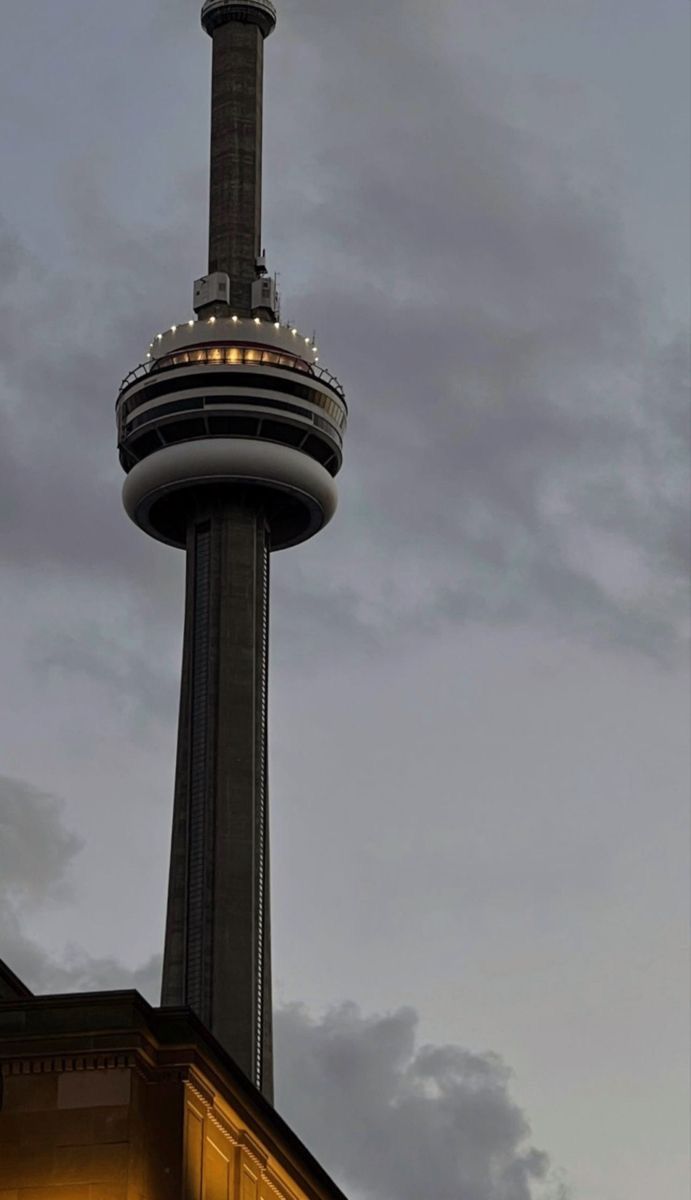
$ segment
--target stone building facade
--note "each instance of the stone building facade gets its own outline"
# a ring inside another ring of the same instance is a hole
[[[0,963],[0,1200],[345,1200],[341,1192],[275,1111],[188,1009],[152,1009],[136,991],[36,998]]]

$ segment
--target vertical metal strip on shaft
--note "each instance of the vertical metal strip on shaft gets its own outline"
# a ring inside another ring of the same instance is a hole
[[[211,986],[210,971],[212,914],[209,910],[209,897],[212,892],[213,853],[212,848],[213,814],[213,796],[209,787],[210,683],[211,587],[211,531],[209,521],[196,527],[194,539],[195,570],[193,603],[194,607],[191,681],[189,785],[189,839],[188,844],[186,1001],[207,1023],[211,1022]]]
[[[257,928],[257,984],[255,1080],[257,1087],[262,1088],[264,1072],[265,1030],[265,1008],[268,998],[265,992],[266,917],[268,904],[267,853],[268,829],[267,798],[268,655],[269,603],[269,551],[265,541],[260,551],[262,557],[261,616],[260,638],[261,642],[259,696],[259,714],[260,720],[258,756],[258,873]]]

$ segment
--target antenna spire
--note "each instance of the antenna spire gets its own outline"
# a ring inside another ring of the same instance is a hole
[[[252,286],[257,278],[257,261],[260,256],[261,238],[264,42],[276,25],[276,13],[272,0],[206,0],[202,10],[202,25],[213,40],[209,241],[209,274],[224,273],[230,280],[227,304],[219,303],[214,310],[217,315],[237,314],[248,317],[252,311]]]

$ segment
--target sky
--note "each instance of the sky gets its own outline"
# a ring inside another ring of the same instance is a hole
[[[308,545],[275,556],[272,573],[271,742],[272,867],[278,1106],[354,1200],[680,1200],[688,1194],[689,696],[688,614],[689,14],[685,0],[348,0],[279,0],[279,28],[267,46],[264,229],[270,268],[279,272],[285,317],[318,334],[322,360],[345,383],[351,415],[335,522]],[[123,515],[113,406],[121,377],[142,360],[153,333],[191,316],[192,281],[205,271],[210,45],[198,27],[197,0],[123,0],[117,5],[40,0],[4,12],[0,83],[0,957],[39,991],[135,985],[156,1002],[166,893],[183,602],[183,556],[148,540]]]

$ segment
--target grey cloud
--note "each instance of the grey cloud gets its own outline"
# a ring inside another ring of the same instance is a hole
[[[420,23],[417,5],[377,6],[357,0],[335,12],[315,0],[284,4],[281,39],[271,45],[267,118],[267,226],[275,244],[272,262],[297,281],[289,312],[310,328],[318,316],[325,359],[347,383],[352,412],[341,510],[332,531],[276,570],[278,629],[289,631],[296,655],[304,643],[382,645],[399,632],[451,622],[534,624],[670,657],[678,646],[686,613],[688,452],[684,378],[687,343],[681,336],[659,346],[652,331],[653,294],[639,291],[612,201],[570,173],[571,165],[543,135],[518,126],[502,102],[501,81],[482,78],[470,57],[460,71],[445,49],[447,6],[438,3],[429,22]],[[56,216],[74,252],[68,269],[38,267],[6,229],[0,244],[9,271],[2,298],[0,490],[0,552],[9,566],[41,570],[44,589],[62,573],[99,589],[117,587],[121,603],[134,602],[138,622],[179,622],[180,563],[129,528],[118,501],[120,481],[113,446],[113,398],[120,377],[141,358],[148,332],[178,317],[197,265],[192,249],[203,224],[203,180],[186,173],[156,226],[106,205],[103,162],[68,162]],[[197,5],[190,2],[166,18],[197,38]],[[49,314],[40,344],[26,332],[38,305]],[[175,45],[161,42],[160,79],[179,53]],[[286,113],[275,104],[279,88],[291,100]]]
[[[158,1004],[162,958],[156,954],[146,963],[134,970],[130,969],[119,960],[110,956],[97,957],[89,955],[79,947],[68,943],[60,954],[50,955],[36,942],[23,933],[21,918],[3,902],[0,896],[0,955],[17,975],[37,994],[51,994],[136,988],[153,1004]]]
[[[81,844],[78,838],[63,825],[63,808],[59,801],[38,791],[26,783],[0,775],[0,895],[4,900],[20,907],[32,906],[65,896],[67,871]]]
[[[24,932],[24,922],[29,912],[70,900],[73,865],[82,845],[78,837],[65,826],[61,802],[20,780],[0,775],[0,956],[33,990],[49,993],[135,986],[155,1002],[160,972],[160,955],[134,971],[129,970],[113,957],[92,957],[66,941],[65,948],[50,956]]]
[[[29,665],[39,676],[55,675],[64,681],[77,675],[89,680],[94,687],[106,691],[117,705],[120,718],[129,721],[132,739],[145,740],[149,735],[151,722],[163,721],[172,724],[176,717],[179,688],[177,645],[173,648],[166,636],[168,627],[164,622],[163,631],[157,629],[157,614],[151,609],[143,622],[150,627],[149,637],[143,642],[135,642],[124,627],[128,622],[117,623],[115,611],[107,631],[97,623],[85,625],[82,614],[56,620],[54,629],[36,636],[29,649]]]
[[[405,4],[386,51],[357,3],[338,22],[339,50],[319,77],[329,117],[315,117],[305,140],[319,149],[304,161],[305,174],[318,180],[316,203],[305,197],[304,236],[316,245],[319,267],[299,303],[299,314],[324,313],[321,339],[349,384],[352,415],[347,469],[359,492],[347,516],[347,541],[370,549],[368,589],[381,588],[380,623],[390,629],[398,610],[404,623],[467,619],[552,625],[598,641],[616,642],[668,654],[685,631],[688,554],[688,341],[683,334],[660,341],[653,331],[654,295],[641,293],[612,203],[589,195],[550,143],[515,127],[507,114],[489,105],[489,87],[447,62],[431,21],[421,33]],[[328,40],[316,5],[302,5],[301,36]]]
[[[509,1096],[510,1072],[495,1054],[474,1054],[455,1046],[417,1045],[418,1014],[407,1008],[386,1016],[364,1016],[352,1003],[330,1012],[317,1022],[300,1006],[282,1008],[277,1015],[277,1045],[280,1067],[277,1102],[309,1144],[319,1147],[325,1163],[346,1187],[367,1200],[419,1200],[433,1189],[435,1200],[529,1200],[548,1189],[556,1197],[559,1187],[550,1181],[548,1159],[529,1144],[530,1131],[525,1116]]]

